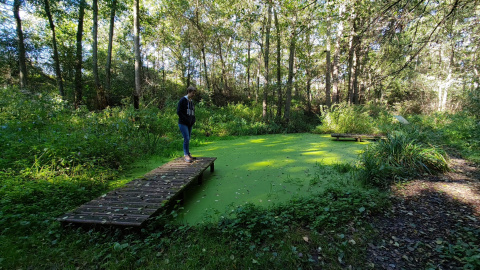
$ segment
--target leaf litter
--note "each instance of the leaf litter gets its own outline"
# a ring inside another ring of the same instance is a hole
[[[392,196],[391,194],[392,207],[390,211],[372,221],[377,237],[368,244],[367,257],[367,265],[376,269],[455,269],[469,268],[473,269],[480,266],[480,215],[480,171],[475,164],[471,164],[462,159],[452,157],[450,166],[453,171],[442,175],[426,176],[401,184],[391,186]]]

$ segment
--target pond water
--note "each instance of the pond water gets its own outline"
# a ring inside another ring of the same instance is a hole
[[[178,213],[178,222],[187,223],[191,225],[218,220],[225,213],[245,203],[253,203],[257,205],[266,207],[287,201],[295,197],[300,197],[319,192],[328,184],[333,181],[339,182],[338,177],[330,174],[336,174],[335,170],[320,171],[318,165],[331,165],[341,163],[354,163],[368,142],[342,141],[336,141],[328,135],[308,134],[267,135],[239,137],[234,139],[209,142],[200,147],[192,147],[191,151],[194,156],[202,157],[217,157],[215,164],[215,170],[212,174],[208,168],[204,173],[204,180],[202,186],[192,185],[186,190],[184,203]],[[169,159],[160,157],[153,157],[145,161],[139,161],[125,177],[114,183],[115,187],[120,186],[133,179],[138,178],[169,161]],[[350,180],[336,184],[346,185],[352,184]]]
[[[191,151],[194,156],[217,157],[215,164],[215,172],[205,171],[203,184],[199,186],[193,186],[186,191],[186,199],[182,208],[178,212],[178,220],[192,225],[205,222],[218,220],[223,213],[243,204],[250,203],[266,207],[289,200],[296,196],[303,196],[320,191],[324,185],[320,184],[310,185],[313,177],[322,178],[318,173],[317,164],[329,165],[340,163],[355,162],[367,143],[363,142],[343,141],[334,141],[329,135],[307,134],[287,134],[285,135],[269,135],[242,137],[233,140],[217,141],[209,143],[205,146],[192,148]]]

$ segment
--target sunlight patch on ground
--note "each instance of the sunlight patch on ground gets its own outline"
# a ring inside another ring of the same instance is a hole
[[[435,189],[446,194],[451,198],[464,204],[471,205],[476,215],[480,216],[480,206],[477,204],[480,200],[480,194],[476,191],[472,189],[469,185],[457,183],[435,183],[434,185]]]

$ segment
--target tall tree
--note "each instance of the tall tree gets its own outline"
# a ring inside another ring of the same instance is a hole
[[[98,34],[98,0],[93,0],[92,3],[93,16],[92,39],[93,43],[92,44],[92,64],[93,64],[92,68],[94,80],[94,83],[97,95],[97,109],[104,109],[106,106],[106,102],[105,93],[101,85],[98,72],[98,38],[97,40]]]
[[[86,2],[85,0],[80,0],[79,7],[79,12],[77,32],[76,39],[76,49],[75,72],[75,84],[74,82],[75,88],[75,107],[78,108],[82,101],[83,96],[82,75],[82,57],[83,51],[82,47],[83,29],[84,18]]]
[[[139,17],[140,13],[139,8],[140,8],[139,1],[141,0],[134,0],[134,9],[133,13],[134,17],[134,40],[135,62],[135,80],[134,103],[134,108],[139,110],[139,99],[141,91],[141,64],[140,41],[140,24]]]
[[[108,94],[111,90],[111,70],[112,54],[113,44],[114,26],[115,20],[116,6],[117,0],[112,0],[111,4],[110,19],[109,32],[108,47],[106,63],[106,71],[105,86],[105,90]]]
[[[351,28],[350,36],[349,38],[348,61],[347,74],[348,72],[348,81],[347,85],[348,101],[351,105],[354,101],[353,94],[353,83],[352,85],[354,69],[355,61],[354,63],[355,57],[355,49],[357,45],[356,41],[357,41],[356,33],[357,29],[356,30],[357,25],[356,4],[356,0],[355,0],[353,4],[350,16]]]
[[[268,1],[267,12],[267,20],[265,38],[264,65],[265,63],[265,82],[263,98],[263,106],[262,116],[264,121],[268,120],[267,119],[268,96],[269,88],[270,88],[269,63],[269,58],[270,38],[270,34],[272,11],[272,3],[270,0]]]
[[[335,36],[335,44],[333,60],[332,74],[333,88],[332,98],[334,103],[339,103],[340,101],[339,75],[340,55],[340,50],[341,39],[343,35],[343,15],[345,11],[345,2],[341,1],[338,8],[338,16],[339,20],[337,24]]]
[[[53,19],[52,13],[51,13],[49,0],[44,0],[44,9],[46,13],[49,23],[52,34],[52,38],[53,56],[55,71],[56,76],[57,86],[59,89],[60,95],[64,98],[65,98],[65,94],[64,89],[62,75],[60,67],[60,64],[58,51],[56,38],[55,25]]]
[[[326,99],[326,103],[327,107],[331,107],[331,72],[332,74],[331,67],[332,69],[331,60],[331,46],[330,42],[331,42],[330,36],[331,30],[331,19],[330,15],[327,15],[326,36],[326,74],[325,72],[326,80],[325,87]]]
[[[282,114],[282,99],[283,99],[282,95],[281,68],[281,33],[280,26],[277,15],[276,8],[274,8],[274,17],[277,35],[277,94],[277,111],[276,116],[279,120],[280,119]]]
[[[26,57],[26,53],[24,41],[24,37],[22,27],[22,22],[20,16],[20,7],[23,1],[21,0],[14,0],[13,7],[13,11],[16,23],[17,42],[19,62],[19,76],[20,88],[23,89],[27,87],[27,78]]]
[[[296,46],[297,32],[297,17],[296,13],[295,15],[292,28],[289,40],[290,40],[289,47],[288,71],[288,78],[286,88],[285,110],[284,114],[284,118],[285,122],[290,122],[290,111],[292,96],[293,83],[294,71],[294,62]]]

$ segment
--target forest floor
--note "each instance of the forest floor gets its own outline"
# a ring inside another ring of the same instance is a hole
[[[473,164],[459,158],[451,158],[449,165],[452,171],[442,175],[421,177],[403,184],[396,184],[392,186],[392,209],[384,215],[375,219],[372,224],[379,236],[376,241],[368,244],[368,264],[374,269],[460,269],[466,264],[465,257],[476,258],[478,263],[478,239],[476,239],[480,231],[480,169]]]

